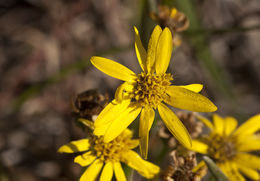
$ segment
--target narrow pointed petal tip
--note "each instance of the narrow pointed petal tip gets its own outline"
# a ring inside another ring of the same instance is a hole
[[[126,81],[130,81],[134,79],[135,79],[136,76],[134,72],[129,69],[121,64],[112,60],[105,58],[96,56],[92,56],[90,60],[93,65],[98,69],[108,75],[112,77],[116,78],[120,80]]]
[[[258,114],[250,118],[246,121],[239,127],[238,128],[234,133],[235,135],[239,135],[239,137],[244,137],[242,136],[253,134],[260,129],[260,114]]]
[[[213,114],[213,121],[215,129],[214,129],[216,133],[220,134],[218,135],[222,135],[224,134],[225,124],[225,120],[217,114]]]
[[[158,107],[158,111],[162,119],[166,126],[169,130],[180,143],[184,146],[189,149],[192,147],[192,142],[189,134],[187,130],[183,124],[179,119],[166,105],[162,104],[161,103]]]
[[[178,86],[169,86],[166,91],[169,96],[168,97],[168,98],[164,100],[166,103],[176,108],[192,111],[197,112],[213,112],[217,110],[217,106],[204,96],[198,93],[194,92],[182,87]]]
[[[94,161],[95,162],[91,164],[86,170],[80,178],[80,181],[95,181],[98,175],[102,168],[104,163],[100,160],[98,159]]]
[[[142,159],[137,153],[131,150],[131,151],[126,152],[126,154],[124,156],[124,162],[130,167],[134,169],[140,174],[145,177],[149,179],[154,178],[154,176],[158,174],[160,171],[160,167],[154,164]]]
[[[190,149],[197,152],[204,154],[207,154],[208,146],[208,145],[198,140],[192,140],[192,147]]]
[[[80,139],[82,140],[73,141],[62,146],[58,149],[58,152],[61,153],[74,153],[78,152],[87,151],[89,149],[90,145],[89,140],[87,139]]]
[[[180,87],[187,89],[194,92],[198,93],[203,89],[203,85],[201,84],[190,84],[188,85],[181,85]]]
[[[146,62],[147,56],[146,50],[144,48],[141,41],[138,29],[134,26],[135,36],[135,49],[137,58],[140,66],[144,72],[147,72]]]
[[[140,151],[142,158],[147,159],[148,151],[149,133],[150,130],[154,120],[155,114],[154,110],[151,108],[144,108],[141,113],[140,120],[139,128],[140,144]]]
[[[168,67],[171,57],[173,46],[172,39],[172,35],[170,29],[166,27],[162,32],[160,37],[159,38],[156,51],[156,56],[155,65],[156,73],[159,74],[165,73]]]
[[[162,32],[162,31],[161,27],[157,25],[153,30],[153,31],[149,40],[147,54],[146,68],[149,74],[151,72],[153,73],[155,71],[155,67],[154,67],[156,59],[156,54],[158,42],[160,36]]]

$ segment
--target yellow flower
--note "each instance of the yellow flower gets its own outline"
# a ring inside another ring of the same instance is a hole
[[[126,81],[118,87],[115,94],[115,98],[100,114],[94,124],[95,128],[94,133],[96,135],[104,135],[104,141],[109,142],[118,136],[123,130],[127,128],[132,121],[141,113],[139,130],[141,155],[145,158],[147,157],[149,132],[155,117],[155,109],[158,109],[160,116],[170,131],[184,146],[189,147],[191,146],[191,139],[186,129],[178,118],[163,102],[164,102],[174,107],[199,112],[214,112],[217,108],[212,102],[205,97],[199,94],[199,93],[203,86],[199,84],[193,84],[185,86],[175,86],[170,84],[173,79],[171,74],[166,72],[170,61],[172,50],[172,35],[168,27],[163,30],[158,25],[154,29],[148,44],[148,51],[145,50],[140,39],[138,30],[134,26],[135,34],[135,48],[137,57],[143,73],[136,74],[124,66],[114,61],[100,57],[92,57],[91,61],[94,66],[103,72],[115,78]]]
[[[125,129],[116,139],[108,143],[104,142],[103,136],[93,136],[89,139],[83,139],[71,142],[60,147],[58,152],[67,153],[86,152],[81,155],[75,157],[74,162],[78,163],[83,167],[89,166],[83,174],[80,179],[80,181],[94,181],[99,174],[103,167],[103,170],[100,177],[100,181],[111,181],[113,174],[113,170],[118,181],[126,181],[126,177],[122,168],[120,162],[124,162],[129,166],[136,170],[143,176],[147,178],[152,178],[159,173],[160,169],[159,167],[149,162],[142,159],[136,152],[132,151],[132,149],[139,145],[139,141],[131,139],[133,133],[129,129]]]
[[[260,134],[255,134],[260,128],[260,114],[253,117],[248,120],[239,127],[237,129],[237,121],[234,117],[229,117],[223,118],[214,113],[213,118],[213,125],[210,121],[203,117],[198,117],[211,131],[209,135],[204,137],[200,140],[192,140],[192,150],[210,156],[231,181],[245,181],[245,178],[239,173],[241,172],[248,177],[254,180],[259,180],[260,178],[259,174],[256,170],[260,170],[260,157],[254,155],[246,152],[260,150]]]

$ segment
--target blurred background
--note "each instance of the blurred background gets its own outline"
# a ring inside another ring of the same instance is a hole
[[[85,134],[76,124],[72,114],[71,101],[77,94],[89,89],[96,89],[103,94],[107,93],[111,100],[116,88],[121,82],[106,75],[94,68],[90,63],[90,57],[94,55],[103,56],[117,61],[139,73],[140,69],[134,51],[134,38],[133,25],[138,26],[145,48],[152,29],[157,23],[150,18],[152,12],[158,13],[158,4],[164,4],[170,7],[175,7],[186,15],[189,20],[189,29],[178,34],[181,44],[174,50],[168,71],[174,74],[174,84],[181,85],[196,83],[204,84],[203,94],[211,99],[218,107],[218,113],[223,116],[234,116],[241,122],[260,112],[260,0],[166,0],[162,1],[146,0],[25,0],[0,0],[0,144],[0,180],[7,181],[62,181],[77,180],[81,172],[81,168],[77,164],[73,164],[73,155],[62,155],[57,153],[58,148],[69,141],[82,138]],[[153,144],[150,144],[149,150],[153,150]]]

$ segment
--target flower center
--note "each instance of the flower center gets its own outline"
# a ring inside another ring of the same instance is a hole
[[[208,154],[218,162],[224,162],[228,160],[231,160],[236,154],[236,145],[235,140],[233,137],[223,136],[216,134],[214,134],[209,137],[209,141],[210,140],[208,151]]]
[[[141,74],[138,74],[137,78],[136,83],[134,86],[133,92],[130,94],[130,98],[131,96],[133,102],[136,102],[140,106],[144,107],[148,105],[154,108],[157,108],[158,104],[165,99],[167,95],[166,92],[166,88],[171,85],[171,80],[173,80],[173,79],[170,73],[166,74],[166,73],[161,75],[151,74],[147,74],[142,72]]]
[[[93,150],[92,150],[96,157],[97,157],[103,161],[120,161],[122,156],[122,154],[136,146],[134,141],[132,139],[131,141],[132,133],[124,131],[123,133],[112,141],[108,143],[105,143],[103,137],[104,136],[98,136],[100,137],[94,136],[91,140],[91,142]]]

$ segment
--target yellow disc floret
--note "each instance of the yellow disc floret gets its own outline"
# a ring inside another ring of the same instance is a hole
[[[122,158],[122,154],[126,153],[129,150],[138,145],[138,141],[136,140],[131,140],[132,134],[132,132],[128,130],[126,132],[125,130],[122,134],[112,141],[108,143],[105,143],[103,137],[104,136],[97,137],[95,136],[90,140],[92,145],[93,151],[94,154],[101,160],[106,162],[109,161],[120,161]]]
[[[208,154],[218,162],[224,162],[228,160],[232,160],[236,154],[237,153],[236,148],[236,140],[231,136],[225,136],[217,134],[213,134],[208,137],[206,141],[209,145],[208,150]],[[213,140],[215,141],[210,141]]]
[[[161,75],[155,74],[146,73],[142,72],[141,74],[138,74],[136,82],[134,86],[133,92],[130,94],[130,98],[131,96],[133,102],[136,102],[140,106],[144,107],[148,105],[154,108],[157,108],[158,104],[159,104],[165,99],[167,95],[166,92],[166,88],[171,85],[171,80],[173,80],[172,75],[170,74],[166,74],[166,73]]]

